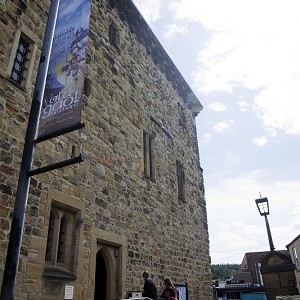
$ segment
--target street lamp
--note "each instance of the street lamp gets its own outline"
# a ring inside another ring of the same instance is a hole
[[[268,238],[271,252],[272,251],[276,250],[275,249],[272,238],[269,223],[267,217],[268,214],[269,216],[269,207],[268,198],[264,197],[266,198],[260,198],[255,200],[257,207],[259,211],[260,215],[265,217],[265,221],[267,230]]]

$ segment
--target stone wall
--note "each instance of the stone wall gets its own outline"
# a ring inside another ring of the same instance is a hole
[[[38,144],[36,150],[34,168],[49,164],[70,157],[73,146],[85,156],[86,160],[80,164],[34,176],[31,180],[17,280],[16,299],[62,299],[65,283],[74,285],[74,299],[93,299],[95,280],[93,271],[95,260],[92,256],[94,244],[105,243],[118,246],[122,252],[121,276],[115,297],[120,299],[128,290],[141,290],[143,286],[141,275],[143,270],[148,269],[161,293],[163,277],[169,276],[175,282],[188,284],[190,300],[208,300],[211,296],[209,245],[203,179],[199,161],[195,121],[195,113],[185,97],[187,88],[182,80],[175,82],[176,68],[172,65],[172,77],[161,65],[165,61],[160,61],[147,51],[145,43],[120,15],[122,6],[110,7],[106,1],[93,1],[88,50],[87,78],[82,117],[85,127],[81,130]],[[39,56],[39,50],[33,58],[35,63],[26,88],[20,88],[7,79],[10,57],[17,29],[28,31],[38,49],[41,45],[50,1],[21,0],[0,2],[0,36],[1,40],[0,53],[0,119],[1,125],[0,198],[0,275],[2,279],[8,239],[26,128]],[[45,253],[48,231],[50,203],[52,190],[63,199],[61,203],[72,203],[80,214],[74,257],[73,272],[77,278],[74,282],[49,280],[43,276],[45,265]],[[143,172],[143,129],[155,136],[155,180],[146,179]],[[178,199],[176,167],[176,160],[183,164],[185,172],[185,202]],[[111,23],[118,29],[118,47],[113,46],[109,41],[108,29]],[[186,119],[186,127],[179,125],[178,103],[183,106]],[[149,40],[161,47],[149,32]],[[99,233],[96,242],[91,233],[95,231]]]

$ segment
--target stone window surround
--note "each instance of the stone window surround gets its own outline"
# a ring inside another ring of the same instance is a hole
[[[35,58],[37,51],[37,43],[38,39],[28,27],[21,23],[16,30],[14,40],[11,51],[11,54],[8,63],[7,71],[6,73],[8,80],[16,85],[16,86],[27,89],[30,87],[31,78],[32,78],[33,69]],[[25,76],[23,83],[19,85],[15,81],[10,79],[15,58],[19,43],[20,38],[21,36],[27,41],[30,43],[30,52],[28,56],[28,63],[26,72],[24,74],[24,78]]]
[[[127,241],[126,237],[113,233],[105,231],[99,228],[93,227],[91,230],[91,235],[92,239],[91,241],[90,266],[90,271],[89,273],[90,279],[95,279],[96,265],[96,259],[97,253],[99,249],[99,244],[116,247],[114,248],[118,250],[118,254],[120,258],[121,268],[120,272],[117,274],[121,289],[119,292],[121,295],[125,295],[126,273]]]
[[[56,190],[50,188],[48,191],[46,211],[45,222],[45,226],[49,227],[50,213],[53,207],[58,210],[65,211],[74,216],[75,233],[75,237],[73,247],[74,251],[73,252],[74,257],[72,262],[68,259],[69,266],[66,266],[66,264],[54,264],[51,262],[45,261],[45,269],[54,268],[73,273],[76,275],[78,269],[82,269],[82,260],[78,259],[79,255],[79,249],[83,239],[81,231],[83,226],[81,226],[84,212],[85,206],[84,202],[80,200]],[[45,241],[45,251],[46,247],[47,241]]]

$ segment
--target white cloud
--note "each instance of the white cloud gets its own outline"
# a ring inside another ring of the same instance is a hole
[[[227,131],[231,129],[232,129],[232,128],[235,123],[235,121],[231,119],[227,119],[229,120],[226,120],[219,122],[218,123],[214,125],[213,129],[217,132],[221,133],[225,131]]]
[[[165,34],[164,34],[166,38],[171,38],[175,35],[179,33],[186,33],[187,31],[187,29],[185,25],[181,24],[174,23],[172,24],[167,25]]]
[[[213,111],[219,112],[222,111],[226,111],[227,109],[227,105],[222,104],[224,103],[218,102],[213,102],[213,103],[207,106],[207,108]]]
[[[274,130],[278,129],[282,130],[286,133],[291,135],[295,135],[300,134],[300,117],[299,119],[300,111],[300,91],[297,87],[300,83],[300,76],[299,79],[299,83],[287,83],[283,89],[279,86],[280,87],[271,86],[260,93],[255,99],[255,108],[258,116],[262,119],[263,123],[267,129]],[[298,89],[297,92],[292,89]]]
[[[277,0],[273,1],[268,0],[263,2],[258,0],[248,1],[230,0],[226,1],[218,0],[207,1],[203,0],[181,0],[176,2],[171,6],[174,16],[180,21],[191,21],[200,23],[210,32],[210,37],[203,50],[199,53],[198,60],[199,64],[193,75],[196,88],[205,95],[215,91],[231,93],[235,88],[240,86],[257,92],[255,103],[258,114],[267,129],[282,130],[288,134],[300,134],[300,88],[300,40],[295,38],[298,34],[298,29],[300,25],[300,20],[297,14],[299,5],[298,0],[290,0],[286,2]],[[284,20],[282,23],[277,20]]]
[[[266,137],[264,136],[259,136],[261,137],[257,137],[252,140],[254,144],[255,144],[260,147],[261,147],[267,144],[268,141]]]
[[[204,133],[201,139],[202,142],[208,144],[206,143],[210,143],[212,138],[212,135],[209,133]]]
[[[149,0],[145,1],[141,0],[133,0],[136,6],[147,22],[147,23],[152,24],[157,21],[160,17],[160,9],[161,1],[157,0]]]
[[[247,111],[250,106],[251,106],[250,103],[245,100],[240,100],[238,103],[238,105],[240,109],[241,112],[243,112]]]

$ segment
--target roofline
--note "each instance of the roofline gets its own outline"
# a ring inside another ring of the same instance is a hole
[[[295,238],[290,242],[290,243],[286,245],[286,249],[287,248],[293,243],[300,238],[300,234]]]

